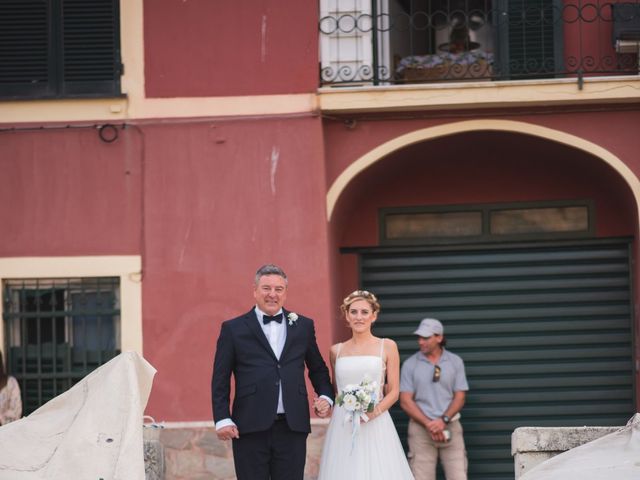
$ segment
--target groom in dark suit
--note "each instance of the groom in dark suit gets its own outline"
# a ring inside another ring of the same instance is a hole
[[[328,416],[333,400],[333,390],[328,371],[317,346],[313,320],[283,309],[287,291],[287,278],[282,269],[274,265],[265,265],[256,272],[254,289],[255,307],[245,314],[224,322],[218,339],[213,371],[212,386],[213,413],[218,437],[223,440],[233,439],[234,463],[238,480],[303,480],[306,454],[306,439],[310,429],[309,403],[304,374],[306,364],[313,387],[319,398],[314,401],[314,409],[320,417]],[[230,408],[231,375],[235,378],[235,394],[232,412]]]

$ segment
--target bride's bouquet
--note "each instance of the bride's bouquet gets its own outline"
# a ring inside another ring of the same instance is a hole
[[[376,404],[378,387],[378,382],[373,381],[366,375],[359,384],[351,384],[347,385],[340,392],[336,398],[336,403],[345,409],[348,413],[345,417],[345,422],[352,422],[352,449],[354,445],[355,440],[361,421],[368,422],[369,418],[366,414],[373,411]]]

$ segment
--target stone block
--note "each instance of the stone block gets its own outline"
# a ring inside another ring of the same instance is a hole
[[[177,449],[179,450],[187,448],[189,446],[195,431],[188,429],[165,428],[161,430],[160,437],[160,442],[167,448]]]
[[[145,438],[156,438],[163,450],[163,462],[164,477],[159,477],[165,480],[196,480],[200,479],[215,480],[235,480],[235,474],[231,443],[218,440],[213,422],[191,422],[189,423],[162,423],[163,428],[159,428],[153,432],[145,433]],[[307,459],[304,480],[313,480],[317,478],[318,468],[328,424],[328,420],[320,419],[312,419],[312,431],[308,438],[307,445]],[[156,480],[154,477],[146,480]]]
[[[145,441],[144,446],[145,480],[164,480],[164,454],[162,446],[158,441]]]
[[[235,479],[235,471],[233,461],[233,459],[226,458],[222,458],[215,456],[205,456],[205,468],[209,475],[208,479],[214,478],[218,480],[226,480]]]
[[[527,471],[554,456],[619,430],[621,427],[518,427],[512,434],[512,455],[514,459],[515,478],[517,479]]]
[[[167,469],[167,474],[172,476],[175,478],[191,478],[204,473],[204,457],[199,451],[189,450],[179,450],[165,449],[165,458]]]
[[[194,442],[194,446],[202,450],[204,454],[225,458],[232,458],[232,453],[231,442],[227,442],[219,440],[214,429],[203,429]]]

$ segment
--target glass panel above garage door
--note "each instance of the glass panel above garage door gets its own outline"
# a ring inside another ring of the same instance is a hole
[[[378,294],[383,309],[375,328],[375,334],[397,340],[403,360],[417,350],[416,338],[412,333],[421,318],[429,316],[440,319],[444,323],[449,349],[465,360],[470,387],[462,418],[469,456],[469,478],[473,480],[514,479],[514,469],[510,449],[511,432],[519,426],[546,426],[623,425],[635,413],[633,392],[632,307],[630,276],[630,240],[623,239],[480,246],[390,249],[360,251],[361,286]],[[406,438],[406,416],[396,407],[392,412],[402,439]]]

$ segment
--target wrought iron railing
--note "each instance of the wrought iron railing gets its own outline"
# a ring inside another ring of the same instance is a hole
[[[640,42],[640,0],[627,1],[525,0],[321,0],[319,27],[320,41],[320,85],[361,84],[381,85],[449,81],[510,80],[552,78],[575,78],[582,84],[583,77],[611,75],[638,75]]]

